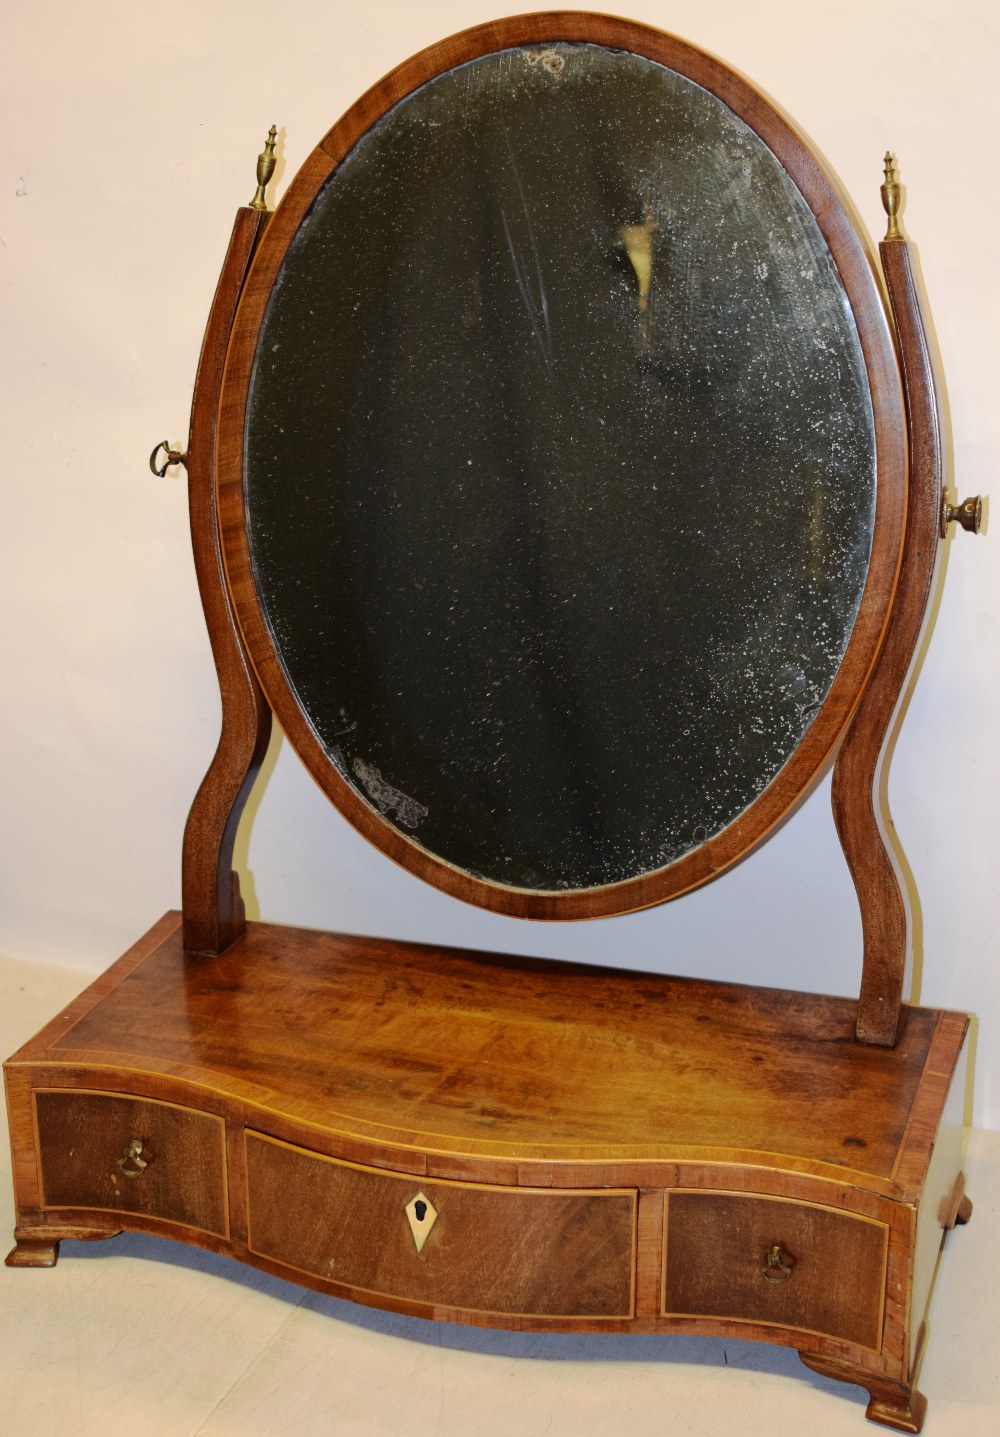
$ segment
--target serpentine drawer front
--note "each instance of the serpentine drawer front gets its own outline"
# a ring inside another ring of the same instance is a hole
[[[228,1236],[224,1128],[221,1118],[160,1101],[82,1091],[39,1090],[35,1097],[44,1208],[101,1209],[161,1218],[223,1236]]]
[[[485,1312],[540,1316],[626,1318],[632,1314],[636,1200],[635,1192],[507,1188],[439,1181],[391,1173],[324,1157],[247,1131],[249,1246],[258,1255],[352,1288],[418,1302]]]
[[[827,1207],[775,1198],[700,1192],[672,1192],[666,1196],[666,1231],[663,1310],[666,1315],[711,1316],[778,1325],[812,1331],[875,1349],[880,1347],[888,1238],[886,1225]]]

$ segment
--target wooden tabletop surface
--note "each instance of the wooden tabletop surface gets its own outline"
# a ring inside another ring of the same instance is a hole
[[[152,1071],[232,1095],[301,1122],[371,1140],[490,1158],[547,1158],[553,1161],[663,1160],[783,1157],[804,1171],[870,1175],[885,1182],[896,1174],[924,1068],[951,1071],[961,1043],[965,1017],[910,1007],[895,1049],[862,1046],[853,1039],[856,1005],[852,1000],[252,924],[245,937],[219,958],[186,957],[175,915],[167,917],[13,1060]]]

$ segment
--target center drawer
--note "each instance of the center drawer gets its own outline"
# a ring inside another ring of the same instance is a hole
[[[514,1188],[422,1179],[331,1159],[248,1130],[246,1134],[249,1246],[255,1254],[361,1292],[474,1311],[529,1316],[627,1318],[632,1314],[637,1194],[631,1190],[594,1191]]]

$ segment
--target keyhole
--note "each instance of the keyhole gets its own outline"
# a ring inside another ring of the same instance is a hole
[[[427,1211],[427,1203],[421,1200],[417,1200],[414,1205],[414,1210],[415,1216],[418,1222],[423,1222]]]

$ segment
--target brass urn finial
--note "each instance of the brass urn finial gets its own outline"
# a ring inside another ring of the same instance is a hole
[[[884,239],[888,241],[893,240],[905,240],[898,223],[898,215],[901,197],[901,190],[892,153],[887,151],[884,158],[884,172],[885,178],[880,190],[883,206],[888,217],[888,226]]]
[[[272,125],[263,149],[258,157],[256,169],[257,187],[255,195],[250,203],[250,207],[265,212],[268,208],[265,196],[265,189],[275,169],[276,161],[274,153],[277,131],[276,126]]]

